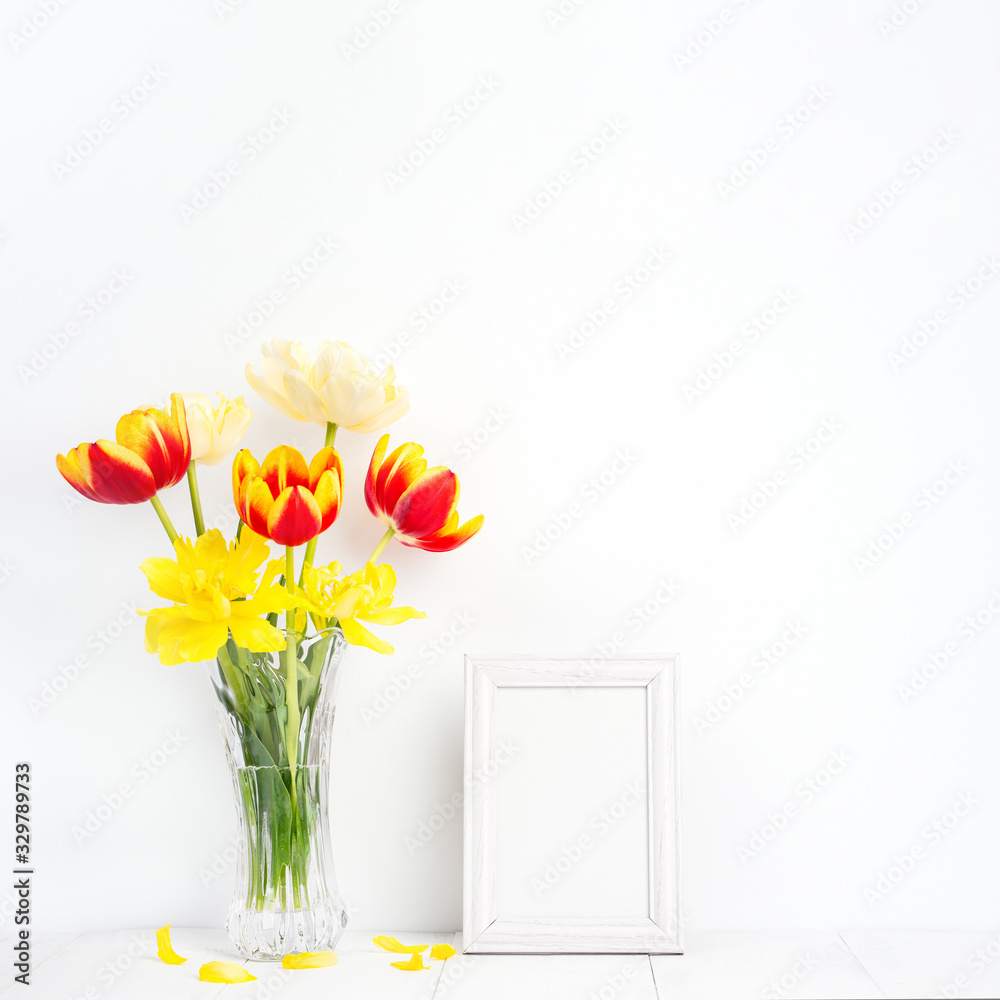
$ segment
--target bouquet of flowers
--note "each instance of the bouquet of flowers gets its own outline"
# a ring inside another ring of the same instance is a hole
[[[425,615],[411,607],[394,605],[395,574],[390,564],[377,562],[391,540],[433,553],[455,549],[481,530],[483,516],[458,524],[458,477],[446,466],[429,468],[421,446],[409,441],[387,454],[389,434],[378,439],[364,480],[367,509],[386,526],[364,567],[347,574],[340,562],[313,565],[318,537],[336,521],[343,501],[345,472],[334,442],[339,429],[363,434],[384,428],[408,410],[408,390],[396,385],[392,367],[382,372],[346,343],[324,342],[312,353],[301,343],[274,340],[263,346],[259,370],[247,364],[246,379],[263,399],[288,418],[325,427],[325,443],[309,461],[295,448],[278,444],[259,463],[247,448],[236,453],[232,468],[233,497],[240,523],[234,539],[227,541],[218,529],[205,530],[197,478],[197,465],[216,466],[238,446],[253,417],[242,397],[173,394],[169,411],[142,407],[119,419],[113,440],[84,443],[57,457],[58,472],[83,496],[106,505],[151,502],[173,546],[173,557],[150,557],[140,564],[152,591],[169,603],[145,612],[145,647],[165,664],[214,660],[212,671],[236,794],[241,833],[236,892],[226,926],[245,957],[279,958],[293,950],[317,951],[332,948],[347,921],[329,860],[327,751],[334,710],[334,676],[345,642],[390,654],[393,647],[366,627],[392,625]],[[193,538],[179,535],[157,495],[187,477],[194,523]]]

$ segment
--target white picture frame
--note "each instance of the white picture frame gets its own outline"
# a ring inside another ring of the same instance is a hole
[[[497,658],[465,656],[465,679],[463,951],[467,953],[547,954],[582,953],[681,954],[678,795],[678,728],[677,657],[591,661],[576,659]],[[644,718],[635,721],[645,725],[645,760],[635,764],[645,773],[647,821],[646,830],[648,886],[640,887],[649,904],[647,917],[574,918],[497,913],[497,758],[496,715],[498,696],[505,689],[575,688],[595,689],[642,688],[646,696],[632,702],[645,705]]]

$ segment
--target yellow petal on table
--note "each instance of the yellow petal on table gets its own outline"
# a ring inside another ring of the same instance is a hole
[[[181,957],[174,951],[170,937],[170,925],[169,923],[156,931],[157,949],[158,957],[165,963],[175,965],[180,965],[188,960]]]
[[[338,961],[337,954],[331,951],[313,953],[307,952],[285,955],[282,959],[282,967],[286,969],[309,969],[327,967],[336,965]]]
[[[434,960],[446,960],[456,954],[456,949],[446,942],[441,944],[435,944],[431,947],[430,954],[430,958]]]
[[[377,936],[372,939],[374,944],[383,949],[394,953],[405,954],[419,954],[427,949],[428,945],[422,945],[404,946],[397,938],[388,936]]]
[[[199,981],[228,984],[242,983],[252,981],[257,978],[249,973],[243,966],[228,962],[214,961],[202,965],[199,971]]]
[[[392,966],[405,971],[422,971],[431,968],[423,963],[422,955],[418,953],[414,953],[408,961],[391,962]]]

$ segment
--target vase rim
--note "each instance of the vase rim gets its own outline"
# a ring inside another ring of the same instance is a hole
[[[297,641],[306,640],[313,641],[317,639],[324,638],[331,636],[338,636],[343,640],[343,629],[339,626],[332,626],[313,633],[307,633],[297,629],[279,628],[279,631],[286,637],[295,637]]]

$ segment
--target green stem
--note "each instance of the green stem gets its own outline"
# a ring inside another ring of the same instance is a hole
[[[300,723],[300,714],[298,702],[297,651],[297,641],[294,631],[294,608],[289,608],[286,612],[286,622],[287,638],[285,654],[286,689],[285,698],[287,711],[286,732],[286,750],[289,762],[293,816],[297,816],[296,776],[298,731]],[[289,595],[294,595],[294,546],[285,546],[285,584]]]
[[[372,553],[367,562],[374,563],[377,558],[394,535],[395,533],[395,528],[389,527]]]
[[[187,476],[196,532],[196,536],[199,537],[205,533],[205,528],[200,495],[197,479],[196,468],[196,460],[191,460],[187,472]]]
[[[300,587],[303,585],[305,570],[306,565],[312,566],[313,560],[318,541],[318,535],[307,543],[303,559],[303,563],[298,582]],[[327,425],[324,447],[333,447],[337,431],[338,425],[332,422],[328,422]]]
[[[175,542],[179,536],[157,495],[154,495],[150,501],[170,539],[171,543]]]

